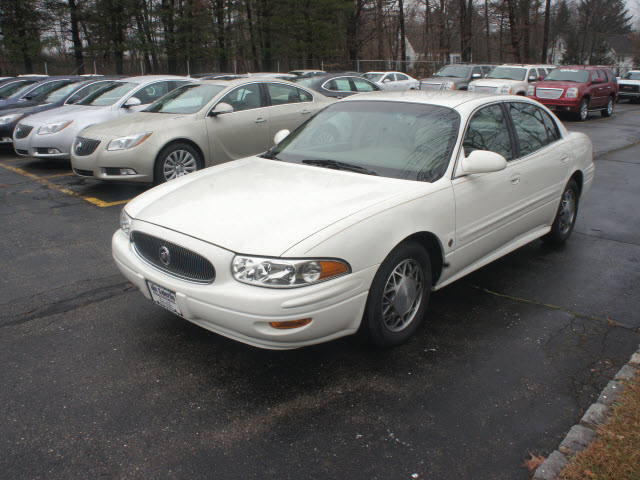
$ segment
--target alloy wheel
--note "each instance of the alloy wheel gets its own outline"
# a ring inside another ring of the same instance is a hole
[[[559,217],[559,231],[561,235],[566,235],[572,227],[576,212],[576,197],[573,189],[567,189],[563,195]]]
[[[191,153],[185,150],[173,150],[165,159],[163,167],[163,174],[166,181],[195,172],[197,169],[197,162]]]

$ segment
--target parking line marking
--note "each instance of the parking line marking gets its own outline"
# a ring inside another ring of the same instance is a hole
[[[29,158],[17,157],[15,158],[5,159],[0,161],[0,163],[12,162],[16,161],[25,160],[25,161],[30,160]]]
[[[85,196],[80,193],[70,190],[50,182],[45,178],[36,175],[19,168],[6,165],[0,163],[0,167],[14,172],[31,179],[51,189],[56,190],[62,193],[80,198],[98,207],[108,207],[128,203],[131,199],[122,200],[113,202],[108,202],[92,197]]]
[[[51,175],[46,176],[40,178],[45,178],[47,179],[52,178],[56,178],[66,176],[70,176],[75,174],[72,172],[66,172],[68,173],[63,173]]]

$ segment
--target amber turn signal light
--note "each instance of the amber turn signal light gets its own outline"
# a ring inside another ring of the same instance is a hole
[[[306,319],[301,319],[288,321],[270,322],[270,326],[277,329],[290,329],[299,328],[307,325],[313,320],[310,318],[304,318]]]
[[[332,261],[319,261],[321,268],[321,273],[319,279],[320,280],[333,277],[339,275],[346,273],[348,271],[348,267],[344,264],[340,262]]]

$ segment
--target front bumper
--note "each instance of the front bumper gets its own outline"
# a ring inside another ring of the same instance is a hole
[[[640,92],[639,92],[619,91],[618,95],[622,100],[623,98],[630,99],[635,99],[640,98]]]
[[[107,181],[147,183],[153,182],[154,164],[157,152],[153,144],[147,141],[136,147],[130,149],[117,151],[106,151],[108,141],[102,140],[100,144],[92,154],[81,156],[71,153],[71,164],[74,171],[77,175]],[[124,168],[136,170],[136,174],[130,175],[122,175],[116,172]]]
[[[567,98],[549,99],[539,98],[536,96],[527,96],[541,103],[551,110],[561,112],[573,112],[575,113],[579,111],[581,99],[577,98],[565,99]]]
[[[172,276],[150,265],[136,253],[128,238],[119,229],[114,235],[112,241],[113,256],[122,274],[136,285],[147,298],[151,299],[147,280],[174,291],[183,318],[206,329],[241,342],[266,349],[291,349],[324,342],[357,332],[363,315],[369,289],[378,265],[316,285],[290,289],[277,289],[252,286],[238,282],[232,277],[231,268],[234,253],[200,240],[155,225],[133,220],[132,228],[181,245],[206,257],[216,267],[216,280],[211,284],[195,284]],[[270,326],[270,322],[295,320],[312,317],[312,322],[303,327],[285,330],[276,329]]]
[[[35,126],[27,137],[20,139],[14,137],[13,142],[16,153],[22,156],[34,158],[68,160],[70,157],[71,144],[76,135],[69,127],[57,133],[46,135],[37,135],[38,126]],[[56,149],[58,153],[47,153],[51,149]]]

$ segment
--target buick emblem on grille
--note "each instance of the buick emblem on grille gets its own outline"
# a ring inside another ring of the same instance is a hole
[[[161,261],[165,266],[169,266],[171,259],[170,251],[169,250],[166,246],[162,246],[159,250],[159,257]]]

